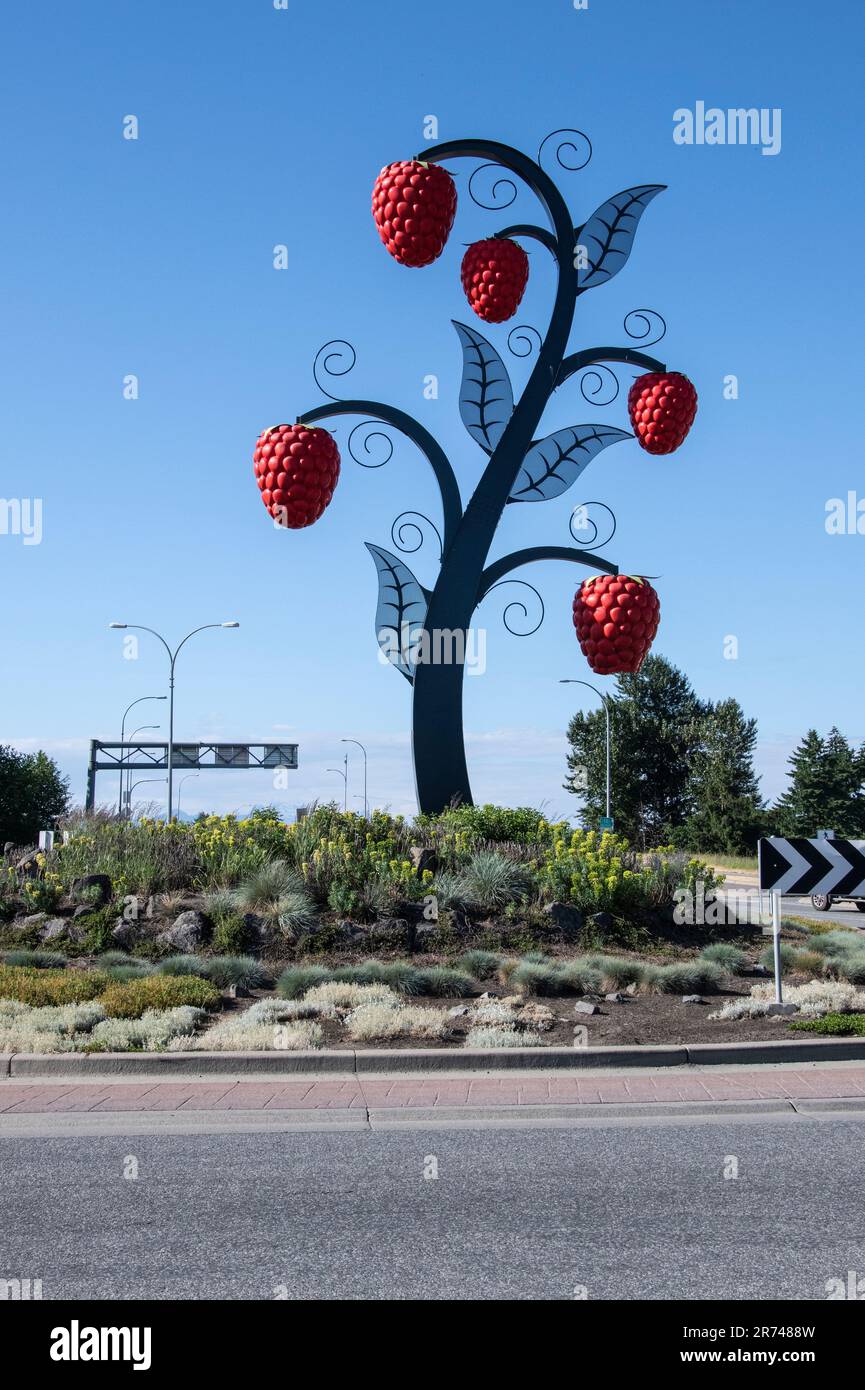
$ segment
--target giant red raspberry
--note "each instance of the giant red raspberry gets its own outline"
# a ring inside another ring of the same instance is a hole
[[[336,442],[327,430],[298,423],[277,425],[263,431],[258,438],[254,453],[254,470],[265,507],[278,524],[291,529],[299,529],[310,525],[320,517],[330,502],[340,473],[340,457]]]
[[[604,675],[638,671],[652,643],[658,627],[660,612],[658,594],[646,579],[636,576],[614,576],[602,575],[584,580],[573,601],[573,620],[582,651],[593,671]]]
[[[461,269],[462,285],[474,314],[486,321],[494,323],[503,322],[514,315],[520,303],[527,283],[529,264],[525,251],[515,242],[505,237],[480,241],[469,246],[463,258]]]
[[[637,438],[642,447],[652,454],[668,454],[678,448],[686,437],[695,417],[697,406],[697,392],[690,380],[681,373],[651,373],[640,376],[629,390],[628,405],[630,419]]]
[[[433,262],[442,252],[454,221],[457,200],[456,187],[450,175],[443,167],[414,160],[396,162],[384,167],[375,182],[372,198],[372,213],[382,241],[392,256],[403,265],[420,268]]]

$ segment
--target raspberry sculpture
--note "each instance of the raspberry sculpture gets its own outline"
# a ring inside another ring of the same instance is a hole
[[[254,453],[254,470],[265,507],[278,524],[290,529],[299,529],[310,525],[320,517],[330,502],[340,474],[340,456],[335,440],[326,429],[299,424],[278,424],[263,431],[258,438]]]
[[[602,575],[586,579],[576,593],[573,604],[573,621],[582,651],[593,671],[604,675],[637,672],[650,648],[659,624],[660,610],[658,595],[648,580],[638,576],[616,576]]]
[[[516,242],[504,237],[483,240],[469,246],[463,258],[461,269],[462,285],[470,306],[476,315],[487,322],[500,323],[512,317],[520,304],[528,279],[529,263],[527,254]]]
[[[372,198],[372,213],[381,239],[390,254],[401,264],[412,267],[422,267],[431,263],[442,253],[454,220],[457,202],[456,186],[450,175],[443,167],[414,160],[395,162],[383,168],[375,182]]]
[[[697,392],[690,380],[682,374],[673,373],[650,373],[640,376],[633,384],[629,392],[628,405],[630,420],[639,443],[648,452],[654,454],[668,454],[677,449],[685,439],[694,420],[697,408]]]

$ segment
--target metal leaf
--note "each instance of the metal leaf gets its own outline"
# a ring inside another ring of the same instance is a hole
[[[662,185],[650,185],[631,188],[618,193],[598,208],[579,232],[578,244],[585,249],[588,264],[578,269],[578,288],[585,289],[605,283],[616,275],[624,266],[629,258],[639,220],[648,204],[666,186]]]
[[[526,455],[510,496],[509,502],[527,502],[547,500],[563,493],[575,482],[590,461],[603,449],[617,441],[634,438],[629,432],[605,425],[586,424],[560,430],[533,444]]]
[[[454,321],[463,351],[463,371],[459,402],[460,416],[468,431],[488,454],[494,450],[513,412],[514,404],[512,386],[506,369],[496,350],[474,329]]]
[[[380,648],[387,659],[412,683],[416,661],[416,646],[425,621],[429,595],[402,560],[380,547],[367,542],[366,546],[373,558],[377,570],[379,585],[376,619],[376,635]]]

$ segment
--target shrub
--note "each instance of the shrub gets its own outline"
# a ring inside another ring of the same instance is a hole
[[[657,969],[652,983],[657,992],[673,994],[709,993],[719,989],[727,973],[722,966],[713,961],[698,959],[691,961],[676,962]]]
[[[785,1002],[796,1004],[803,1017],[817,1018],[829,1013],[858,1012],[865,1010],[865,994],[859,993],[851,983],[826,980],[815,980],[803,985],[788,987],[784,993]],[[735,1020],[744,1017],[759,1017],[765,1015],[775,1000],[774,986],[767,984],[752,986],[749,998],[730,1001],[715,1013],[708,1016],[712,1019]]]
[[[601,991],[603,984],[603,974],[591,957],[583,957],[561,963],[558,967],[558,974],[562,989],[558,992],[587,993],[596,993]]]
[[[792,1029],[798,1031],[804,1031],[831,1036],[865,1036],[865,1013],[844,1014],[840,1013],[827,1013],[820,1018],[796,1021],[791,1024]]]
[[[303,888],[302,880],[296,872],[284,859],[274,859],[262,863],[233,891],[232,898],[235,906],[244,911],[260,912],[264,909],[269,909],[283,893]]]
[[[67,963],[66,958],[62,953],[46,951],[35,949],[14,950],[4,953],[3,960],[4,964],[9,967],[31,967],[35,969],[64,969]]]
[[[220,1003],[219,991],[210,981],[193,976],[175,976],[153,975],[143,979],[108,985],[101,995],[101,1001],[107,1015],[114,1018],[140,1018],[146,1011],[173,1008],[183,1005],[209,1010],[217,1008]]]
[[[838,956],[828,962],[826,969],[854,984],[861,985],[865,984],[865,949],[843,956]]]
[[[748,972],[749,962],[747,954],[732,944],[721,942],[715,942],[705,947],[700,953],[701,959],[713,961],[723,967],[731,975],[741,975]]]
[[[322,966],[316,965],[293,965],[287,967],[280,976],[276,985],[277,992],[283,999],[299,999],[307,990],[332,978],[332,972]]]
[[[109,966],[106,971],[112,981],[119,982],[143,978],[156,973],[156,967],[151,963],[144,961],[135,961],[123,965]]]
[[[803,973],[810,974],[821,973],[828,962],[841,965],[842,957],[828,956],[816,950],[801,950],[781,941],[780,946],[780,956],[782,973]],[[774,971],[774,948],[771,944],[760,955],[760,963],[770,970]]]
[[[600,986],[606,993],[626,988],[631,985],[647,985],[653,981],[657,968],[647,963],[630,959],[604,955],[594,955],[586,958],[586,966],[600,973]]]
[[[0,998],[11,999],[36,1007],[77,1003],[90,1000],[101,994],[110,982],[107,973],[66,970],[58,971],[43,969],[5,967],[0,967]]]
[[[74,1050],[89,1040],[90,1030],[105,1016],[101,1005],[93,1002],[58,1006],[32,1007],[21,1002],[0,1001],[0,1051],[48,1053]]]
[[[129,953],[125,951],[112,949],[99,954],[96,964],[100,968],[107,968],[111,966],[117,966],[129,964],[131,960]]]
[[[160,1010],[147,1010],[139,1017],[111,1017],[96,1024],[91,1033],[92,1043],[96,1045],[95,1050],[122,1051],[132,1050],[161,1051],[175,1038],[192,1035],[206,1016],[203,1009],[186,1005]]]
[[[272,984],[272,976],[253,956],[213,956],[204,962],[203,975],[217,986],[223,989],[233,985],[249,989],[266,987]]]
[[[387,1003],[372,1003],[362,1005],[351,1012],[346,1019],[348,1034],[352,1041],[359,1042],[405,1037],[421,1040],[438,1040],[446,1038],[451,1030],[450,1021],[444,1011],[413,1006],[394,1007]]]
[[[481,980],[491,977],[495,974],[502,962],[502,958],[499,954],[481,949],[473,949],[462,954],[456,961],[457,967],[476,979]]]
[[[306,1005],[321,1010],[332,1011],[339,1008],[354,1008],[364,1004],[385,1004],[391,1007],[400,1007],[399,996],[386,986],[379,984],[359,984],[346,981],[330,981],[314,987],[306,992],[302,1002]]]
[[[193,1038],[178,1038],[168,1045],[171,1051],[294,1051],[315,1049],[321,1046],[322,1030],[318,1022],[292,1021],[268,1023],[253,1023],[248,1020],[248,1014],[221,1020],[208,1031]]]
[[[467,1048],[520,1048],[545,1046],[546,1042],[540,1034],[529,1030],[519,1031],[513,1027],[501,1026],[479,1026],[469,1030],[464,1043]]]

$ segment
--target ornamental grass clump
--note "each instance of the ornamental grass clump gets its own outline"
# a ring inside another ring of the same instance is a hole
[[[235,986],[247,989],[266,988],[273,983],[271,973],[254,957],[246,955],[221,955],[208,958],[204,961],[203,976],[219,988],[224,989]]]
[[[182,975],[191,975],[204,976],[206,972],[206,962],[204,957],[194,954],[178,954],[162,958],[158,964],[158,973],[171,976]]]
[[[333,972],[321,965],[291,965],[284,970],[277,981],[276,988],[277,992],[282,998],[291,1000],[298,999],[310,988],[333,978]]]
[[[716,942],[705,947],[700,953],[700,959],[713,961],[721,966],[731,975],[739,975],[746,974],[750,968],[749,959],[745,952],[730,943]]]
[[[409,992],[420,995],[446,997],[467,997],[477,993],[477,982],[468,974],[462,971],[444,966],[438,965],[417,970],[414,981],[414,988]]]
[[[585,957],[585,966],[597,972],[600,978],[600,988],[605,992],[618,991],[632,985],[639,987],[651,984],[656,974],[656,967],[645,962],[619,957],[598,954]]]
[[[691,961],[675,962],[657,969],[652,982],[652,987],[656,992],[679,995],[708,993],[719,990],[727,975],[726,970],[714,961],[697,958]]]
[[[455,962],[457,968],[478,980],[482,980],[492,977],[500,967],[503,958],[500,954],[482,949],[472,949],[462,954]]]
[[[3,953],[3,963],[10,967],[29,967],[35,969],[65,969],[68,960],[62,953],[46,951],[35,949],[19,949]]]

